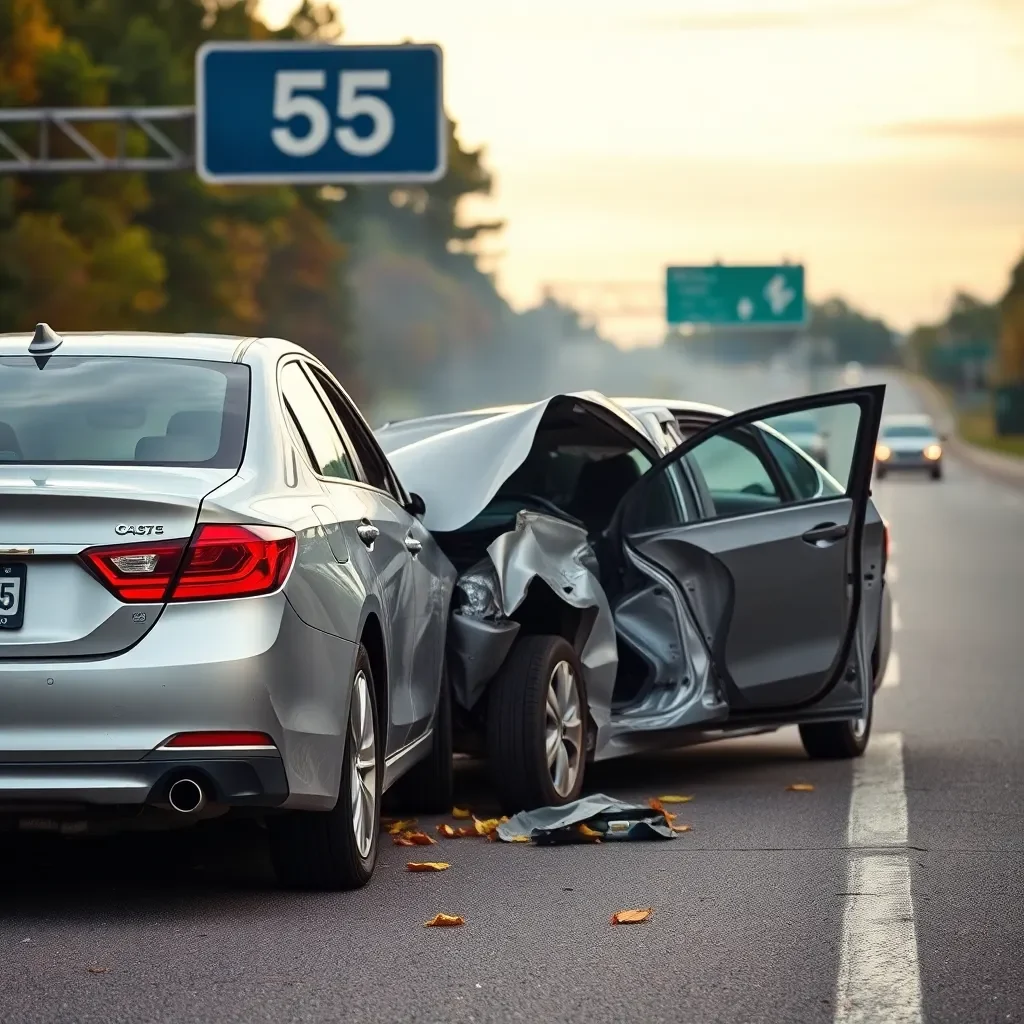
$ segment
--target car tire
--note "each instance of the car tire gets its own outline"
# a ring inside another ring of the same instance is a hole
[[[876,468],[875,475],[876,479],[880,480],[884,479],[886,475],[886,471],[881,468]]]
[[[866,718],[835,722],[800,725],[799,732],[804,748],[809,757],[816,760],[831,760],[856,758],[864,754],[869,744],[873,718],[874,688],[872,685]]]
[[[937,481],[942,479],[943,473],[941,467],[936,467],[931,470],[930,476],[933,481]]]
[[[395,788],[395,803],[404,810],[426,814],[446,814],[452,809],[453,795],[453,736],[451,690],[447,671],[443,670],[434,722],[431,751],[424,759],[414,765],[399,781]]]
[[[582,791],[586,762],[586,742],[588,709],[581,665],[572,644],[558,635],[527,636],[517,641],[490,686],[487,717],[487,747],[491,779],[504,810],[510,813],[547,806],[560,806],[576,800]]]
[[[363,887],[372,877],[379,849],[380,808],[384,770],[384,746],[378,724],[378,713],[371,665],[365,649],[360,647],[353,673],[350,709],[346,728],[338,800],[331,811],[289,811],[267,819],[272,863],[280,883],[291,888],[322,890],[347,890]]]

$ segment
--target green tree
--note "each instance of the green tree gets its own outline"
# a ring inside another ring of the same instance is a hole
[[[882,320],[870,317],[856,310],[840,297],[833,297],[820,304],[812,304],[809,331],[813,336],[832,339],[837,360],[841,362],[858,362],[869,365],[887,365],[898,364],[900,357],[894,343],[892,331]]]

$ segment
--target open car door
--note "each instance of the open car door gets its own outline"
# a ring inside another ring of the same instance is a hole
[[[869,619],[875,591],[881,587],[883,538],[881,522],[865,530],[875,447],[885,388],[875,385],[768,404],[721,420],[689,437],[650,470],[622,501],[612,528],[625,561],[624,573],[654,571],[650,574],[676,584],[678,599],[705,639],[719,693],[704,695],[728,702],[731,716],[796,721],[861,713],[871,691],[870,644],[858,643],[858,624]],[[814,413],[829,437],[831,475],[795,451],[771,426],[771,419],[799,412]],[[696,513],[665,497],[682,489],[694,494]]]

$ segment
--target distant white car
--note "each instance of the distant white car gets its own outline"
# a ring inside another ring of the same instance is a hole
[[[863,374],[863,366],[859,363],[854,361],[846,364],[843,371],[842,378],[844,386],[849,387],[860,385]]]
[[[891,471],[908,471],[927,472],[933,480],[940,480],[943,474],[943,437],[937,430],[932,420],[927,415],[899,415],[885,418],[882,422],[875,454],[875,473],[877,478],[882,479]]]

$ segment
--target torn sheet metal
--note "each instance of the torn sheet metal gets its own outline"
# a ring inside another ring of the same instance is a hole
[[[519,813],[497,827],[498,838],[506,842],[515,842],[526,836],[543,845],[593,841],[580,836],[579,825],[586,825],[592,832],[600,832],[602,840],[629,840],[674,839],[675,835],[663,814],[647,806],[634,805],[600,794],[594,794],[560,807],[547,807]]]
[[[432,532],[458,531],[484,510],[503,484],[524,462],[534,442],[537,430],[550,409],[575,404],[609,412],[622,422],[624,435],[633,427],[641,445],[652,444],[637,419],[596,392],[584,392],[577,395],[559,395],[427,437],[390,452],[388,458],[407,491],[419,493],[427,507],[422,522]]]
[[[580,636],[576,638],[591,715],[600,735],[609,721],[618,662],[615,626],[607,598],[600,583],[598,565],[584,529],[566,521],[540,513],[523,511],[517,515],[515,530],[497,537],[486,550],[499,580],[503,615],[510,618],[524,601],[533,579],[540,579],[566,604],[585,612]]]

